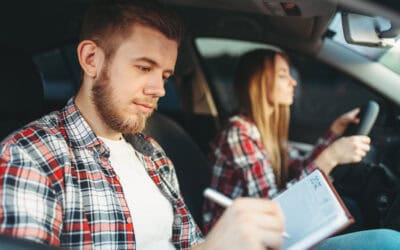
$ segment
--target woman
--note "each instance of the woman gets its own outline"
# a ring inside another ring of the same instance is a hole
[[[288,146],[289,108],[293,101],[295,81],[290,74],[290,70],[287,56],[280,52],[265,50],[257,50],[245,54],[239,62],[234,84],[236,92],[239,98],[240,109],[238,114],[230,118],[227,126],[217,137],[212,146],[214,165],[212,171],[211,187],[232,198],[244,196],[272,198],[291,181],[295,181],[318,168],[327,174],[338,164],[359,162],[369,150],[370,139],[366,136],[355,136],[339,138],[349,124],[359,122],[356,116],[360,109],[355,109],[343,115],[333,122],[328,132],[320,139],[309,157],[302,159],[294,159],[295,151]],[[204,230],[206,234],[221,215],[224,209],[211,201],[206,201],[204,208]]]

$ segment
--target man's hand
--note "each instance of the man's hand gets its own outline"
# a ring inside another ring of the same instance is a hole
[[[225,249],[234,250],[256,250],[275,249],[279,249],[283,241],[284,223],[284,217],[279,206],[276,202],[270,200],[257,198],[239,198],[234,201],[232,205],[228,207],[222,216],[207,236],[205,242],[194,249],[199,250],[221,250]]]
[[[352,110],[348,112],[347,112],[336,119],[332,124],[330,128],[332,132],[338,136],[344,135],[343,134],[344,132],[350,123],[359,123],[359,119],[357,118],[356,117],[360,110],[359,108],[356,108]]]
[[[332,168],[339,164],[343,164],[360,162],[370,149],[370,138],[367,136],[352,136],[348,137],[343,137],[337,140],[333,143],[320,154],[315,161],[318,166],[328,175]]]

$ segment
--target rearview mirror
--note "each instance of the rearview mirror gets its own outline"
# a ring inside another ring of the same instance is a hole
[[[347,43],[352,44],[368,46],[379,47],[387,46],[387,43],[385,43],[385,38],[395,38],[400,32],[400,26],[393,25],[389,20],[379,17],[373,17],[359,14],[342,12],[342,23],[344,36]]]

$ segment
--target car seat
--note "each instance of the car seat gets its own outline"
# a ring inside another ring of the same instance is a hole
[[[183,197],[197,224],[201,227],[202,219],[203,191],[208,185],[211,178],[210,169],[206,158],[200,148],[183,128],[174,121],[161,113],[155,112],[149,120],[146,126],[144,133],[154,138],[163,148],[168,156],[174,164]]]
[[[3,46],[0,52],[0,78],[2,90],[0,92],[0,141],[11,132],[42,115],[44,98],[43,95],[43,87],[41,78],[32,60],[32,56],[20,50]]]

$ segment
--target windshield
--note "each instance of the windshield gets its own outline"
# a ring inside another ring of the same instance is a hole
[[[357,52],[373,61],[375,61],[381,64],[400,75],[400,37],[395,38],[395,46],[391,47],[378,48],[358,45],[348,44],[345,40],[342,27],[341,14],[338,12],[330,24],[329,29],[334,32],[334,37],[333,35],[332,40],[352,50]]]

